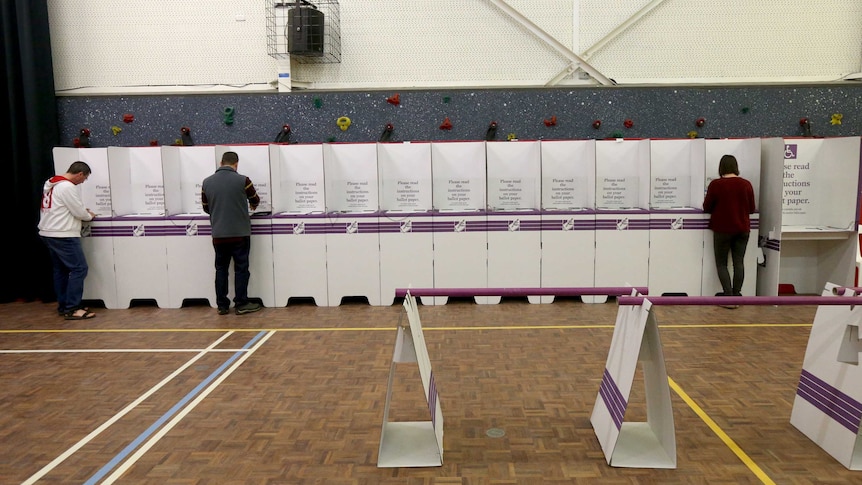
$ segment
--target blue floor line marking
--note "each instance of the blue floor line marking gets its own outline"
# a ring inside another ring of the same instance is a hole
[[[249,348],[266,334],[266,331],[261,331],[238,351],[234,354],[198,385],[178,402],[169,410],[128,445],[118,454],[95,474],[86,481],[84,485],[94,485],[103,478],[120,463],[124,460],[145,440],[150,436],[172,417],[216,378],[229,366],[235,361]]]

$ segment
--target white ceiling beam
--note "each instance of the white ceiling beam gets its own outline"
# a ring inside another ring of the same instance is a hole
[[[604,46],[623,32],[641,20],[647,14],[666,0],[652,0],[640,10],[627,19],[627,20],[619,25],[612,31],[591,46],[579,55],[585,60],[588,59]]]
[[[616,84],[592,66],[570,49],[561,43],[503,0],[489,0],[490,2],[530,31],[534,35],[553,48],[559,53],[568,59],[574,65],[576,65],[586,72],[601,85],[611,85]]]

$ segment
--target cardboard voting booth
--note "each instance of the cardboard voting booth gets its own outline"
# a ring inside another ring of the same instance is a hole
[[[88,273],[84,283],[83,299],[88,300],[101,300],[108,309],[120,308],[117,299],[117,288],[114,253],[111,196],[107,148],[80,148],[54,147],[53,152],[55,174],[64,174],[74,161],[83,161],[91,167],[91,174],[86,182],[77,186],[81,192],[81,197],[85,207],[97,214],[96,219],[82,224],[81,244],[88,264]]]
[[[440,288],[487,288],[488,281],[486,216],[485,212],[487,184],[485,142],[466,141],[462,142],[432,142],[432,169],[433,185],[432,200],[435,211],[433,219],[434,229],[434,286]],[[448,297],[435,297],[422,300],[437,304],[446,304]],[[477,303],[489,302],[487,297],[475,297]]]
[[[703,188],[704,196],[710,181],[719,177],[718,168],[722,156],[726,154],[735,155],[740,171],[740,175],[750,181],[754,189],[756,205],[760,203],[761,146],[761,139],[705,139],[705,176]],[[741,294],[748,297],[756,294],[757,266],[761,252],[758,246],[759,236],[759,213],[750,214],[751,230],[744,262],[745,278]],[[713,232],[708,230],[705,234],[701,294],[705,296],[713,296],[723,291],[717,275],[714,253]],[[699,207],[703,208],[702,199]],[[729,257],[728,265],[732,264]]]
[[[325,196],[326,200],[327,224],[326,244],[327,254],[328,305],[339,306],[343,297],[354,296],[365,297],[371,305],[381,305],[380,270],[380,256],[377,212],[379,208],[379,193],[377,159],[377,147],[375,143],[332,144],[323,145],[323,161],[326,184]]]
[[[180,308],[187,299],[207,300],[211,307],[217,307],[213,273],[214,255],[209,217],[203,210],[201,198],[203,180],[214,173],[218,165],[213,146],[162,146],[161,150],[162,168],[165,192],[166,219],[174,228],[165,238],[167,255],[168,281],[168,308]]]
[[[596,235],[595,286],[622,286],[629,283],[636,286],[648,286],[649,252],[650,144],[650,140],[617,140],[596,140]],[[600,303],[606,301],[606,297],[584,297],[585,302]]]
[[[780,284],[792,285],[797,293],[816,294],[827,281],[846,286],[853,284],[858,242],[856,217],[859,191],[860,137],[841,137],[837,138],[771,138],[762,140],[762,162],[761,231],[765,261],[758,269],[758,294],[776,295]]]
[[[443,462],[443,415],[433,371],[424,338],[416,300],[409,293],[404,300],[403,305],[408,321],[408,326],[399,325],[397,330],[395,348],[389,375],[378,457],[378,468],[398,467],[422,467],[441,466]],[[393,383],[397,364],[414,363],[418,365],[420,377],[429,412],[429,421],[389,421],[389,412],[393,397]]]
[[[326,206],[323,161],[323,146],[319,144],[296,144],[292,145],[269,145],[273,188],[273,210],[272,221],[273,241],[274,287],[276,306],[287,306],[291,297],[312,297],[317,306],[328,306],[327,273],[326,226],[324,214]]]
[[[675,433],[669,386],[656,318],[652,312],[649,300],[645,299],[642,305],[619,306],[611,344],[597,397],[590,420],[608,464],[617,467],[652,468],[676,468],[676,452]],[[627,422],[625,418],[633,382],[638,364],[642,366],[647,410],[647,422]]]
[[[859,365],[859,360],[862,355],[862,343],[860,329],[862,322],[862,306],[827,306],[818,307],[811,331],[789,422],[848,469],[853,470],[862,470],[862,434],[859,429],[862,422],[862,369]],[[821,296],[833,296],[834,283],[827,283]],[[844,296],[855,296],[853,290],[847,289],[840,298]]]
[[[684,294],[688,296],[701,296],[703,261],[704,257],[703,244],[710,216],[702,212],[703,194],[702,182],[705,168],[705,139],[667,139],[663,140],[650,140],[650,197],[649,286],[651,294]]]
[[[166,218],[163,170],[160,147],[108,147],[108,160],[113,212],[114,248],[118,304],[127,309],[133,299],[153,300],[161,307],[169,307],[167,248],[167,236],[177,229]]]
[[[380,206],[379,228],[381,304],[390,305],[394,302],[396,288],[433,286],[433,270],[434,256],[433,252],[432,195],[431,143],[406,142],[402,143],[378,143],[377,156]]]
[[[559,140],[541,142],[541,175],[542,179],[541,218],[541,270],[540,286],[548,288],[569,287],[595,287],[595,140]],[[539,299],[544,303],[552,302],[555,296],[543,296]]]
[[[275,306],[272,232],[271,222],[272,201],[269,146],[265,144],[250,144],[246,145],[215,145],[216,160],[220,163],[223,153],[227,151],[236,152],[239,158],[238,172],[248,177],[252,181],[261,200],[260,204],[251,216],[251,225],[250,278],[248,290],[249,298],[253,300],[259,299],[264,306],[271,307]],[[231,288],[233,288],[233,277],[231,277]]]
[[[539,141],[501,141],[486,143],[487,183],[487,203],[488,287],[539,287],[541,278],[541,150]],[[540,296],[527,296],[530,303],[541,303]],[[501,297],[489,297],[487,303],[498,303]]]

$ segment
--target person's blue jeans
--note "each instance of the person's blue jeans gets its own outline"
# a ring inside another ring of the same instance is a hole
[[[84,282],[88,272],[88,266],[79,237],[69,237],[65,238],[47,237],[41,236],[42,240],[49,250],[53,268],[53,282],[58,304],[58,311],[62,313],[73,312],[80,308],[83,296]]]
[[[713,236],[714,248],[714,255],[718,276],[725,296],[737,296],[741,295],[741,291],[744,280],[744,258],[750,234],[749,232],[732,234],[714,232]],[[728,252],[731,256],[733,269],[733,274],[731,278],[728,268]]]
[[[234,264],[234,279],[235,293],[234,302],[237,307],[248,302],[248,286],[250,278],[249,264],[250,244],[250,237],[244,237],[235,242],[221,242],[213,244],[215,252],[215,268],[216,272],[215,281],[216,300],[218,308],[229,308],[231,302],[228,297],[229,285],[229,268],[232,260]]]

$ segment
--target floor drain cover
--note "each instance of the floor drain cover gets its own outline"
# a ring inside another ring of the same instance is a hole
[[[489,437],[495,438],[499,438],[505,436],[505,432],[503,429],[497,428],[491,428],[486,431],[486,435]]]

